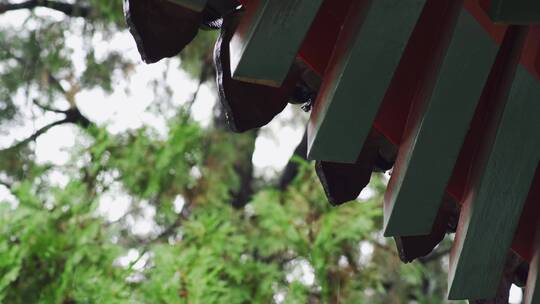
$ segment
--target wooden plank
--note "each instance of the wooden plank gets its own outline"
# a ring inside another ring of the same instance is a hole
[[[409,263],[419,258],[429,255],[439,244],[445,237],[446,233],[455,231],[455,225],[457,225],[457,219],[459,215],[459,210],[455,202],[451,198],[446,198],[438,213],[430,233],[426,235],[414,236],[394,237],[399,256],[402,262]]]
[[[508,304],[510,299],[510,292],[512,285],[516,280],[517,273],[522,264],[523,260],[517,255],[514,252],[510,251],[507,256],[505,264],[503,273],[498,286],[496,295],[494,297],[487,299],[478,299],[470,300],[468,304]]]
[[[482,299],[494,297],[501,277],[506,257],[511,245],[540,157],[540,141],[537,136],[540,132],[540,121],[537,116],[540,111],[540,85],[522,66],[518,66],[515,78],[507,99],[494,106],[492,117],[485,127],[486,131],[478,158],[472,171],[471,183],[466,193],[451,257],[449,277],[449,299]]]
[[[324,0],[318,13],[310,29],[303,42],[298,56],[315,71],[320,76],[324,74],[340,32],[350,7],[352,3],[359,0]]]
[[[537,168],[534,180],[526,202],[519,223],[518,229],[514,238],[512,248],[524,259],[530,262],[533,258],[535,249],[533,244],[535,243],[533,238],[540,224],[540,163]]]
[[[345,0],[338,2],[331,0],[326,0],[324,4],[332,8],[326,13],[322,9],[317,18],[317,26],[313,25],[307,38],[302,47],[300,54],[306,63],[316,70],[319,74],[323,74],[324,68],[328,65],[330,49],[334,46],[338,33],[337,28],[342,26],[323,26],[329,23],[333,25],[335,20],[344,19],[346,8],[352,0]],[[385,110],[384,102],[373,127],[383,134],[392,143],[399,145],[404,128],[404,124],[395,119],[382,119],[389,117],[393,118],[407,108],[404,102],[399,101],[394,103]],[[532,233],[530,227],[536,227],[540,221],[540,205],[532,201],[528,203],[530,212],[524,213],[523,224],[516,234],[516,238],[513,244],[512,248],[524,258],[530,262],[532,254],[530,237]],[[464,183],[467,179],[470,166],[474,161],[471,156],[476,148],[475,143],[479,140],[473,136],[469,144],[465,144],[468,148],[468,153],[461,153],[460,160],[456,166],[452,179],[447,188],[447,194],[458,201],[464,196]],[[507,26],[493,23],[489,17],[483,5],[486,1],[472,0],[465,0],[465,8],[474,16],[476,20],[484,29],[498,44],[502,43]],[[525,47],[525,53],[521,60],[521,64],[540,81],[540,58],[537,54],[540,34],[540,26],[530,26],[530,32],[538,32],[537,38],[532,37]],[[416,78],[418,69],[424,66],[411,64],[409,70],[411,78]],[[400,93],[395,94],[396,97],[405,95]],[[473,124],[471,129],[479,130]],[[539,180],[537,188],[540,188],[540,176]],[[484,126],[480,122],[480,130]],[[414,82],[410,81],[412,87]]]
[[[302,45],[299,56],[305,63],[316,71],[319,75],[323,75],[326,68],[330,60],[330,56],[335,45],[339,32],[342,27],[351,3],[356,1],[350,0],[344,0],[340,1],[330,0],[325,0],[305,40]],[[395,119],[398,113],[408,112],[407,102],[393,102],[386,110],[384,101],[378,116],[374,123],[374,128],[386,136],[388,140],[396,145],[400,143],[405,123],[401,123],[401,118]],[[464,7],[474,16],[476,20],[493,39],[501,45],[507,25],[497,24],[493,23],[488,15],[485,4],[486,0],[464,0]],[[521,63],[531,71],[538,70],[540,62],[532,60],[525,60]],[[409,68],[409,74],[416,73],[417,70],[423,68],[423,64],[417,64],[415,68]],[[439,5],[444,5],[445,0],[441,0]],[[249,0],[243,0],[239,1],[246,4]],[[540,39],[537,39],[537,43],[540,43]]]
[[[498,23],[519,24],[536,24],[540,23],[540,1],[536,0],[492,0],[490,10],[490,15],[493,21]]]
[[[397,150],[395,146],[388,142],[381,134],[374,130],[372,130],[355,164],[337,163],[322,161],[316,161],[316,172],[318,176],[330,204],[336,206],[357,199],[361,192],[369,183],[373,171],[386,171],[391,169]]]
[[[452,39],[431,96],[418,101],[413,107],[406,128],[405,135],[385,198],[385,236],[406,236],[425,235],[430,233],[447,185],[477,105],[497,54],[498,46],[466,10],[462,10]]]
[[[461,203],[466,194],[466,188],[469,175],[476,161],[479,144],[484,135],[486,121],[489,117],[494,98],[504,95],[499,92],[508,92],[511,82],[504,74],[509,65],[513,66],[518,59],[525,69],[539,80],[538,73],[534,65],[540,57],[540,32],[533,27],[529,27],[527,38],[520,58],[515,58],[519,56],[519,47],[504,43],[501,47],[501,53],[513,58],[510,62],[505,63],[504,56],[498,55],[497,61],[491,74],[488,83],[477,108],[475,116],[459,157],[452,176],[447,188],[447,193],[457,201]],[[536,204],[540,197],[540,170],[537,169],[537,173],[534,184],[536,185],[529,194],[516,236],[513,243],[512,248],[527,261],[531,261],[532,251],[531,246],[532,242],[531,238],[540,222],[540,204]],[[515,32],[516,27],[510,27],[511,31]]]
[[[260,128],[268,123],[277,115],[282,112],[293,95],[297,84],[301,78],[302,74],[302,67],[294,65],[280,89],[257,84],[249,83],[236,80],[231,78],[230,64],[229,60],[230,56],[229,43],[233,35],[236,26],[240,17],[238,13],[233,13],[224,18],[221,34],[218,39],[214,51],[214,61],[216,68],[216,82],[219,95],[219,100],[223,108],[228,125],[233,132],[244,132],[256,128]]]
[[[526,288],[525,296],[523,304],[540,304],[540,226],[536,233],[535,244],[535,248],[534,255],[529,267],[529,271]]]
[[[337,43],[336,48],[333,54],[308,125],[308,158],[336,162],[354,163],[358,156],[366,139],[393,75],[426,0],[379,0],[377,1],[359,1],[353,4]]]
[[[522,58],[521,59],[521,63],[527,70],[530,73],[540,82],[540,24],[535,26],[529,26],[529,33]]]
[[[139,52],[143,61],[147,63],[154,63],[164,58],[176,56],[187,45],[192,41],[198,32],[200,24],[203,21],[202,14],[174,4],[166,0],[126,0],[124,3],[124,13],[130,32],[134,38]]]
[[[397,146],[402,142],[404,131],[411,107],[415,103],[431,93],[452,34],[463,2],[459,0],[428,0],[408,43],[400,62],[394,73],[393,78],[374,122],[374,127],[378,130],[383,130],[388,139]]]
[[[255,0],[249,2],[246,7],[246,11],[230,43],[231,53],[231,68],[234,79],[277,87],[281,86],[287,75],[296,57],[302,43],[320,7],[322,0],[291,0],[285,1],[263,0]]]
[[[206,6],[207,0],[169,0],[169,1],[187,8],[197,12],[202,12]]]

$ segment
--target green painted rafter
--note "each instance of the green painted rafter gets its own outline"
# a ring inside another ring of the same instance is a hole
[[[320,7],[322,0],[255,0],[250,2],[234,36],[231,41],[231,67],[233,78],[243,81],[280,87],[287,75],[295,59],[303,41]]]
[[[522,67],[518,66],[516,76],[507,99],[495,108],[492,121],[486,126],[487,134],[483,140],[481,151],[473,169],[470,188],[465,196],[451,259],[449,278],[449,299],[483,299],[495,296],[509,250],[540,158],[540,142],[537,137],[540,132],[540,121],[537,116],[540,111],[540,85],[534,77]]]
[[[374,120],[415,25],[424,6],[426,0],[378,0],[376,1],[357,1],[352,6],[333,54],[308,126],[308,157],[312,159],[336,162],[351,163],[355,162],[371,129]]]
[[[490,15],[493,21],[498,23],[519,24],[540,24],[540,1],[536,0],[491,0]]]
[[[468,129],[497,53],[498,46],[466,10],[462,9],[450,44],[431,95],[414,105],[406,128],[404,141],[401,146],[397,162],[385,198],[385,225],[384,232],[386,236],[407,236],[426,235],[430,233],[447,185]]]

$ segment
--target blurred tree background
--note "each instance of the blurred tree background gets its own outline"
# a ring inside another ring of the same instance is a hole
[[[12,1],[0,0],[0,19],[19,20],[0,23],[0,135],[8,137],[19,127],[31,125],[32,132],[3,142],[0,152],[0,188],[5,192],[0,201],[0,303],[400,303],[443,303],[445,297],[448,242],[420,261],[406,265],[400,262],[392,240],[384,239],[379,232],[382,222],[381,194],[385,186],[385,176],[374,176],[370,187],[371,195],[337,208],[329,206],[310,163],[302,158],[305,142],[301,142],[285,168],[272,174],[256,174],[252,161],[256,141],[263,131],[234,134],[227,131],[218,105],[213,108],[213,120],[206,126],[193,119],[193,105],[202,86],[212,88],[214,79],[211,57],[216,32],[202,30],[195,42],[176,59],[166,60],[171,69],[182,69],[196,88],[192,96],[174,104],[174,92],[188,89],[157,78],[150,86],[153,101],[146,111],[166,119],[166,125],[160,130],[154,126],[144,125],[119,132],[111,132],[106,123],[94,121],[81,110],[80,95],[97,91],[106,96],[123,89],[129,98],[130,88],[120,88],[142,63],[131,59],[122,52],[103,47],[117,35],[127,35],[120,0],[40,0]],[[40,161],[36,155],[36,142],[49,131],[64,125],[72,125],[78,141],[69,152],[69,161],[61,165]],[[130,201],[122,215],[112,220],[98,210],[105,199],[114,204],[122,199]],[[134,223],[143,216],[153,224],[149,233],[138,233]],[[287,122],[301,129],[303,121],[297,118]],[[82,42],[77,49],[72,42],[75,37]]]

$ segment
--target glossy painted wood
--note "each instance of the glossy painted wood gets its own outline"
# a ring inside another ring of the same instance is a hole
[[[467,186],[470,179],[470,173],[477,162],[479,146],[486,131],[485,125],[490,116],[495,99],[507,96],[513,76],[513,70],[519,61],[524,68],[532,75],[538,75],[532,64],[540,58],[540,31],[530,26],[523,52],[519,58],[520,46],[521,42],[516,35],[520,32],[519,27],[510,27],[511,33],[501,46],[501,49],[477,109],[453,173],[447,188],[447,193],[461,204],[467,194]],[[540,223],[540,204],[535,203],[540,199],[540,191],[530,191],[524,212],[520,221],[520,225],[514,239],[512,248],[521,256],[530,262],[531,256],[531,247],[532,241],[531,237],[534,233],[535,229]],[[537,170],[533,189],[540,189],[540,170]],[[540,77],[536,76],[537,81],[540,81]]]
[[[380,172],[390,170],[395,159],[396,152],[396,148],[390,143],[379,133],[375,130],[372,130],[369,135],[356,163],[352,164],[321,161],[316,161],[316,172],[318,176],[330,204],[334,205],[339,205],[357,199],[361,192],[368,184],[374,171]]]
[[[531,261],[535,252],[535,243],[532,238],[535,234],[540,224],[540,163],[537,168],[533,184],[527,198],[520,220],[517,232],[514,238],[512,247],[524,260]]]
[[[459,215],[459,211],[454,201],[450,199],[445,199],[443,204],[439,210],[433,226],[429,234],[418,236],[404,236],[394,237],[398,253],[401,260],[405,263],[409,263],[419,258],[429,255],[440,243],[449,232],[453,232],[457,223],[457,219]]]
[[[321,7],[310,29],[303,42],[298,56],[317,73],[323,75],[332,54],[336,42],[351,5],[358,0],[323,0]]]
[[[425,0],[379,0],[377,1],[358,1],[353,4],[348,15],[329,64],[308,126],[308,158],[336,162],[355,163],[369,132],[412,31],[425,4]]]
[[[385,96],[373,126],[378,130],[383,130],[388,139],[397,146],[401,143],[407,119],[412,105],[430,94],[440,69],[441,63],[448,46],[461,7],[462,1],[458,0],[428,0],[411,36]]]
[[[426,96],[413,105],[406,128],[405,135],[385,198],[385,225],[384,232],[386,236],[407,236],[424,235],[430,233],[447,185],[477,105],[497,54],[498,46],[466,10],[462,10],[431,96]]]
[[[278,87],[283,83],[296,57],[302,43],[320,7],[322,0],[289,0],[285,1],[265,0],[249,1],[245,8],[245,13],[230,43],[231,53],[231,67],[233,78],[244,81]]]
[[[299,54],[302,59],[319,74],[323,75],[329,64],[330,56],[335,45],[341,28],[345,19],[347,11],[353,0],[344,0],[340,1],[330,0],[325,0],[318,15],[305,40],[303,43]],[[379,114],[375,120],[374,127],[380,132],[386,136],[388,140],[396,145],[400,143],[404,127],[403,117],[398,114],[403,112],[406,117],[409,109],[407,102],[403,102],[396,100],[398,102],[391,102],[391,106],[385,107],[385,102],[383,102]],[[464,8],[471,13],[475,19],[490,36],[499,44],[503,41],[504,34],[507,26],[493,23],[489,17],[485,5],[486,0],[464,0]],[[411,62],[409,65],[409,74],[417,74],[417,70],[425,68],[423,64]],[[521,63],[530,70],[537,69],[538,64],[531,60],[525,60]],[[446,1],[442,0],[433,2],[437,5],[443,6]],[[249,0],[241,0],[242,3],[249,3]],[[408,83],[414,82],[409,79]]]
[[[190,9],[197,12],[202,12],[206,6],[207,0],[167,0],[169,1],[182,6]]]
[[[540,1],[536,0],[491,0],[490,9],[490,16],[494,22],[513,24],[540,24]]]
[[[537,136],[540,132],[540,121],[537,116],[540,111],[540,85],[531,74],[519,65],[508,98],[502,98],[499,103],[492,108],[493,113],[485,127],[487,131],[482,140],[482,144],[472,172],[471,182],[465,196],[455,241],[451,256],[449,279],[449,299],[481,299],[493,297],[496,293],[507,255],[510,249],[515,232],[540,159],[540,141]]]
[[[525,68],[529,73],[535,77],[538,82],[540,82],[540,25],[533,26],[529,26],[529,35],[528,35],[523,55],[520,62]]]
[[[230,56],[229,43],[231,38],[238,23],[238,14],[231,14],[224,18],[221,34],[216,43],[214,51],[214,61],[216,68],[216,82],[219,95],[219,100],[222,106],[229,127],[232,131],[239,132],[244,132],[255,128],[259,128],[267,124],[277,115],[283,111],[294,92],[297,84],[301,80],[302,70],[299,66],[293,66],[282,86],[277,88],[235,80],[231,76],[230,64],[229,60]]]
[[[347,10],[352,0],[337,1],[333,0],[325,0],[322,6],[327,9],[321,9],[307,37],[302,46],[299,54],[302,59],[317,72],[322,75],[330,60],[330,56]],[[404,125],[400,122],[402,118],[398,114],[399,120],[382,118],[395,116],[403,109],[407,110],[406,103],[396,102],[390,107],[382,107],[373,127],[384,134],[388,140],[396,144],[400,143]],[[513,244],[513,249],[529,261],[532,255],[530,227],[535,227],[539,222],[540,208],[531,201],[527,203],[529,212],[522,220]],[[503,41],[506,26],[492,22],[487,13],[489,7],[483,4],[487,1],[471,0],[465,0],[464,6],[491,37],[499,44]],[[458,202],[465,195],[464,184],[467,180],[467,176],[474,159],[469,158],[472,153],[461,153],[452,178],[459,182],[450,182],[446,192]],[[540,81],[540,60],[537,55],[537,49],[536,45],[540,44],[540,38],[534,38],[525,48],[529,56],[522,56],[521,64]],[[531,27],[531,31],[540,32],[540,26]],[[469,151],[474,151],[476,145],[469,145]],[[239,0],[244,4],[249,4],[251,0]],[[537,186],[540,188],[540,178]],[[409,67],[416,67],[413,63]],[[465,154],[466,157],[461,157],[461,154]]]
[[[199,27],[203,20],[202,14],[172,3],[167,0],[124,0],[124,13],[130,32],[134,38],[139,52],[143,61],[147,63],[154,63],[164,58],[175,56],[182,51],[184,47],[190,43],[198,33]]]
[[[527,282],[525,295],[523,303],[526,304],[540,304],[540,228],[539,226],[536,233],[536,237],[534,255],[529,267],[529,272]]]

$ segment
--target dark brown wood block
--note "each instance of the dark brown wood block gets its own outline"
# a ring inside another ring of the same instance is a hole
[[[388,142],[382,135],[374,130],[372,130],[355,164],[338,163],[322,161],[316,161],[316,171],[328,199],[332,205],[339,205],[356,199],[364,188],[368,185],[373,171],[385,171],[390,169],[393,163],[395,152],[395,147]]]
[[[172,57],[178,54],[185,46],[191,42],[196,35],[202,20],[202,14],[182,6],[180,6],[167,0],[124,0],[124,11],[130,32],[135,39],[138,50],[144,62],[149,63],[153,63],[167,57]]]
[[[238,21],[241,14],[237,13],[225,18],[221,34],[216,44],[214,52],[214,56],[217,72],[217,84],[219,93],[220,101],[226,113],[227,122],[232,131],[239,132],[243,132],[252,129],[262,127],[272,120],[275,116],[283,111],[301,76],[301,69],[295,66],[290,71],[283,85],[279,88],[275,88],[236,80],[231,77],[229,43],[231,39]]]
[[[457,206],[453,200],[448,197],[440,208],[430,233],[426,235],[416,236],[399,236],[394,238],[396,243],[397,248],[400,259],[405,263],[411,262],[418,258],[424,257],[430,254],[434,249],[444,238],[447,232],[452,232],[454,228],[453,221],[458,217],[459,211]]]

